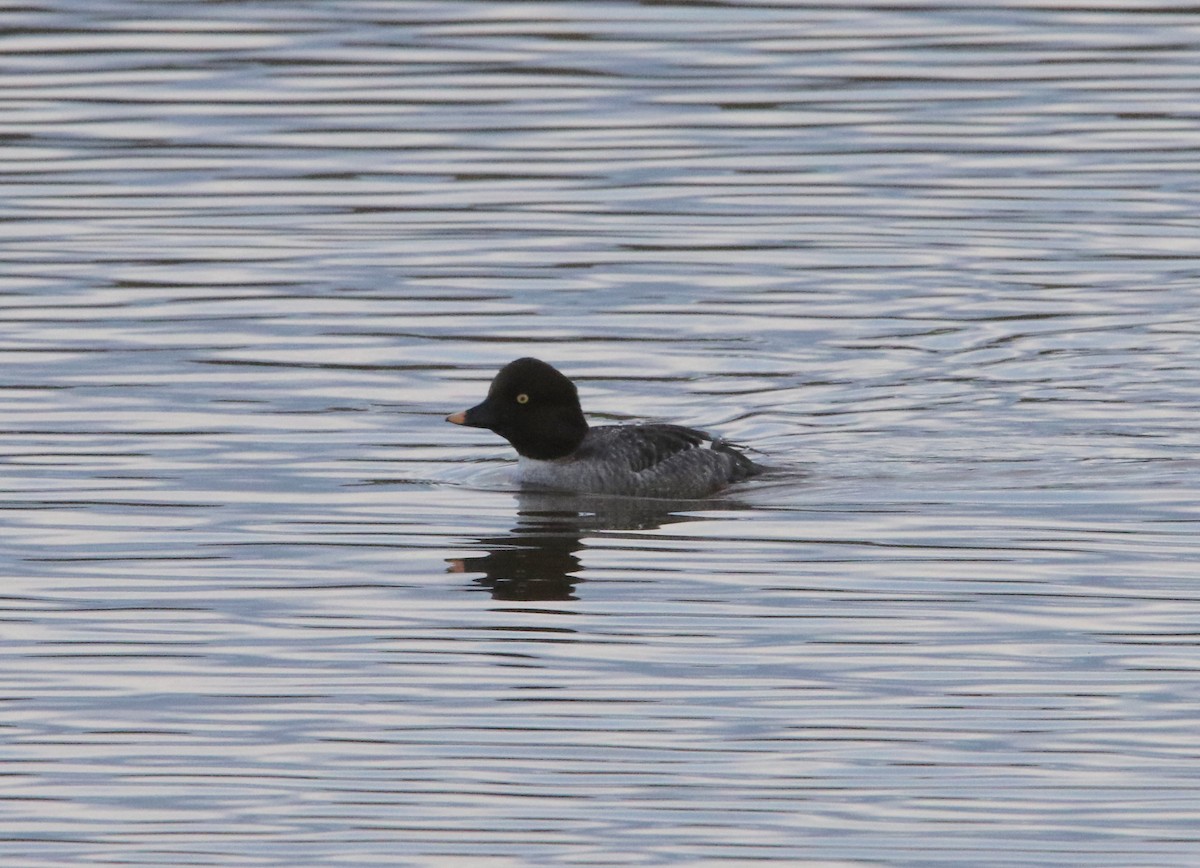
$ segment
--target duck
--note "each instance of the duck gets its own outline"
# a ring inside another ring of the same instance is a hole
[[[655,423],[590,426],[583,413],[575,384],[552,365],[531,356],[510,361],[494,376],[485,399],[478,405],[445,417],[449,423],[490,430],[507,440],[518,453],[516,480],[520,487],[571,493],[683,499],[698,499],[764,472],[765,468],[744,454],[738,446],[706,432],[679,425]]]

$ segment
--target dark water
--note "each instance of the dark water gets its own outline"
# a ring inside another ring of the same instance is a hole
[[[1200,859],[1200,189],[1200,13],[1167,5],[843,6],[637,3],[98,2],[11,6],[0,42],[0,646],[0,860],[5,866],[116,865],[1196,865]],[[719,430],[789,472],[701,503],[521,496],[505,481],[511,453],[497,438],[442,421],[479,398],[501,363],[533,353],[575,376],[593,420],[662,419]]]

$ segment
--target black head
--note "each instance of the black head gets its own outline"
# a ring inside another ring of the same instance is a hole
[[[588,430],[580,405],[576,388],[570,380],[550,365],[537,359],[527,357],[513,361],[500,370],[492,382],[486,400],[471,409],[447,417],[447,421],[491,430],[508,440],[521,456],[544,460],[564,457],[578,448]]]

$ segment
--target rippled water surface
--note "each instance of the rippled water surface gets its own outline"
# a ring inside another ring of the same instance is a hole
[[[1200,849],[1200,13],[1168,4],[896,4],[35,2],[9,7],[0,44],[0,644],[0,863],[25,868],[72,865],[1198,865]],[[662,419],[721,431],[782,471],[700,502],[520,494],[508,480],[512,450],[488,432],[446,425],[443,416],[478,401],[498,366],[520,355],[540,355],[575,377],[592,420]]]

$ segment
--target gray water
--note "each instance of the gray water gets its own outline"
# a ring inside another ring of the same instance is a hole
[[[34,2],[0,12],[0,572],[0,862],[5,866],[1046,865],[1195,866],[1200,857],[1200,12],[1168,4],[822,5],[732,3]],[[664,420],[714,429],[780,470],[702,503],[523,495],[512,489],[507,443],[442,418],[477,401],[504,361],[540,355],[575,378],[593,421]]]

